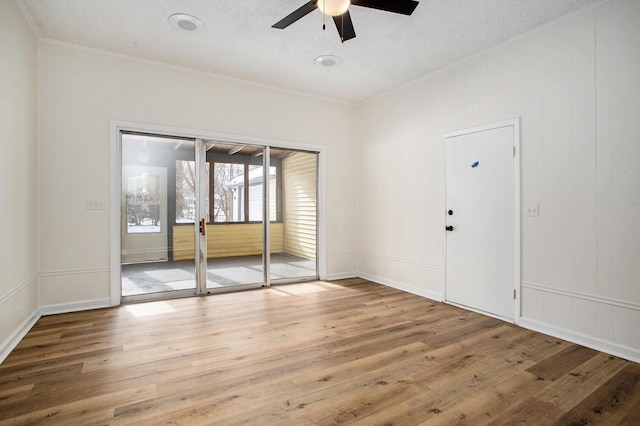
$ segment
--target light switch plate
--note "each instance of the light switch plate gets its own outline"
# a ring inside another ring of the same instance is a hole
[[[90,210],[104,210],[105,208],[105,204],[104,200],[87,200],[87,209]]]
[[[529,217],[538,217],[539,215],[539,204],[528,204],[526,207],[526,216]]]

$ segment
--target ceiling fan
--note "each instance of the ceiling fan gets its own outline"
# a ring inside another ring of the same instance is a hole
[[[318,8],[324,14],[332,17],[336,26],[342,42],[349,40],[356,37],[355,31],[348,8],[350,4],[356,6],[366,7],[385,11],[407,15],[411,15],[417,6],[419,2],[411,0],[311,0],[272,26],[273,28],[282,29],[287,27]]]

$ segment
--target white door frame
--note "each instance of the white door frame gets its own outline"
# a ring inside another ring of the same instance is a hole
[[[122,172],[121,167],[121,132],[125,131],[146,133],[213,140],[218,140],[245,145],[254,145],[306,151],[314,151],[318,153],[318,174],[317,178],[318,192],[317,249],[317,268],[320,281],[325,279],[327,274],[326,255],[326,154],[326,148],[319,146],[290,141],[189,129],[125,121],[111,120],[110,125],[110,198],[109,208],[110,218],[110,302],[111,306],[121,305],[121,267],[120,254],[121,240],[120,236],[121,224],[121,204],[120,200]]]
[[[441,286],[442,301],[446,302],[447,286],[446,270],[447,260],[447,250],[445,228],[447,219],[446,208],[446,143],[449,138],[511,126],[513,127],[513,141],[515,150],[514,155],[514,209],[515,215],[514,219],[515,235],[513,246],[515,263],[514,268],[513,287],[515,292],[514,307],[514,323],[518,324],[520,319],[521,311],[521,203],[520,199],[521,195],[520,180],[520,117],[516,118],[443,134],[442,141],[442,173],[443,185],[441,205],[443,206],[441,220],[441,230],[443,237],[443,264]],[[494,316],[489,313],[471,308],[465,307],[467,309],[479,312],[485,315]],[[498,316],[494,317],[504,319]]]

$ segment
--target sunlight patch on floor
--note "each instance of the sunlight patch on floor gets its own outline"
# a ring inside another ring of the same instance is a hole
[[[328,283],[318,282],[311,282],[309,283],[299,284],[288,286],[279,286],[278,291],[286,293],[292,295],[304,294],[308,294],[322,292],[329,290],[326,284]]]
[[[171,305],[166,302],[158,301],[160,302],[154,302],[137,304],[133,305],[127,305],[125,308],[135,316],[138,317],[143,317],[167,313],[175,312],[175,309]]]

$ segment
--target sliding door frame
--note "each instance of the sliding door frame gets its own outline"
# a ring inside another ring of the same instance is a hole
[[[265,182],[267,181],[270,163],[270,147],[303,151],[312,151],[317,153],[318,157],[317,184],[318,219],[316,224],[318,237],[317,242],[317,270],[319,279],[326,279],[326,213],[324,196],[326,184],[325,149],[319,146],[309,145],[298,142],[278,140],[223,133],[202,131],[132,122],[112,120],[110,124],[110,209],[110,300],[112,306],[120,305],[122,300],[121,291],[121,261],[120,257],[121,245],[121,215],[122,167],[121,163],[122,153],[121,136],[122,132],[135,132],[207,140],[216,140],[243,145],[261,146],[265,151],[264,156],[264,163]],[[271,283],[269,266],[270,252],[269,241],[270,233],[268,219],[267,225],[263,227],[263,251],[265,271],[265,280],[267,287]],[[264,217],[269,218],[269,185],[263,185],[266,189],[263,204]],[[202,281],[205,288],[205,293],[212,291],[206,289],[206,278]]]
[[[270,228],[271,224],[270,199],[270,176],[271,158],[270,147],[268,146],[263,147],[263,201],[263,250],[263,271],[267,287],[271,285],[270,271],[271,265],[270,257],[271,251],[271,243],[270,238],[271,232]]]
[[[195,238],[195,266],[196,292],[198,295],[205,294],[207,285],[207,241],[206,230],[207,226],[206,213],[206,200],[204,188],[209,185],[208,178],[205,173],[206,155],[206,141],[200,138],[196,138],[195,143],[195,177],[196,181],[195,190],[195,199],[196,197],[194,226]]]
[[[262,228],[260,233],[262,241],[261,248],[262,252],[261,263],[262,268],[263,281],[235,284],[231,286],[213,287],[207,287],[206,276],[202,283],[202,287],[199,294],[202,295],[248,290],[271,286],[271,281],[268,274],[270,269],[270,242],[269,237],[271,224],[270,219],[269,191],[270,185],[262,185],[262,201],[261,205],[263,213]],[[262,154],[263,182],[269,182],[270,147],[252,143],[233,141],[232,143],[239,146],[257,148],[262,149]],[[249,215],[249,194],[247,190],[244,195],[245,210],[244,212],[245,220]],[[216,142],[229,143],[227,140],[215,139]],[[205,265],[207,261],[206,253],[203,254]],[[204,188],[205,182],[201,182],[200,188]],[[249,175],[245,173],[245,179],[249,180]],[[206,151],[202,155],[206,158]],[[202,214],[201,220],[206,217]],[[204,194],[200,195],[204,198]]]

